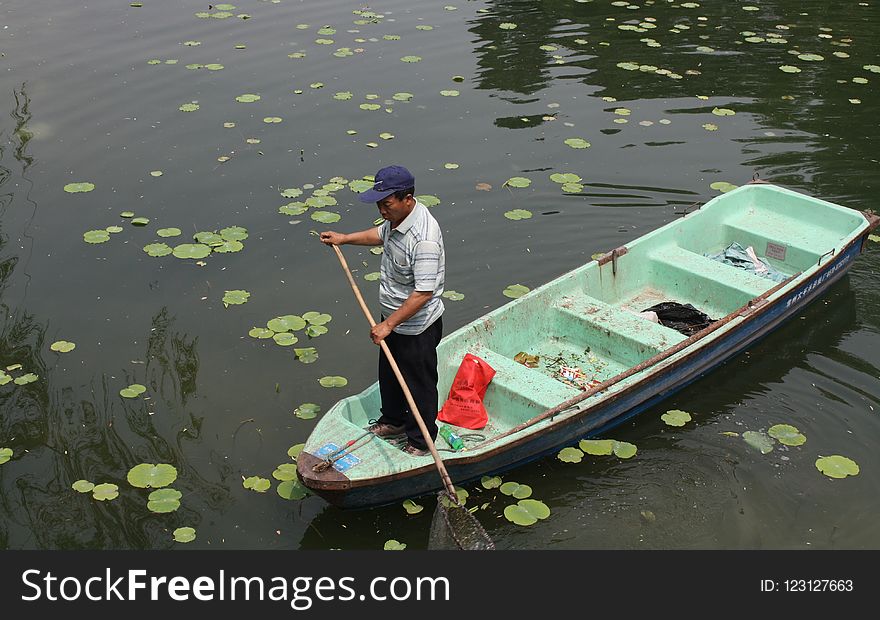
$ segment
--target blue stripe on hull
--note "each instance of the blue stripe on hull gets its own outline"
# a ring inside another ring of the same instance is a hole
[[[582,438],[603,434],[669,397],[757,342],[823,294],[846,273],[860,252],[861,243],[856,242],[844,253],[837,256],[826,269],[778,300],[745,325],[706,345],[682,364],[649,380],[632,392],[585,416],[574,418],[569,422],[541,431],[531,440],[475,463],[455,465],[454,461],[444,461],[450,476],[458,485],[478,479],[482,476],[502,472],[556,452]],[[432,467],[430,471],[419,475],[377,485],[350,489],[337,505],[344,508],[359,508],[392,503],[438,490],[442,487],[438,472]]]

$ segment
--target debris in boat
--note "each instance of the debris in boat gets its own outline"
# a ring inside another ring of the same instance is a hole
[[[690,304],[683,304],[673,301],[666,301],[645,309],[643,312],[655,312],[658,317],[660,324],[678,331],[686,336],[690,336],[709,326],[714,320]]]
[[[737,242],[733,242],[721,252],[713,254],[709,253],[705,254],[706,257],[778,282],[783,282],[788,276],[773,267],[763,258],[757,256],[752,245],[745,248]]]
[[[522,351],[515,355],[513,359],[517,362],[526,366],[530,368],[534,368],[538,366],[540,357],[537,355],[532,355]]]

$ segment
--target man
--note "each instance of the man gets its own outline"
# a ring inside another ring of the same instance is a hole
[[[385,341],[399,367],[432,439],[437,435],[436,417],[438,404],[436,347],[442,336],[443,293],[445,274],[445,253],[440,227],[426,207],[414,198],[414,177],[405,167],[393,165],[377,171],[373,188],[358,195],[361,201],[376,204],[384,221],[380,226],[349,234],[326,231],[320,234],[321,242],[330,245],[384,245],[380,270],[379,299],[382,313],[381,321],[371,329],[370,336],[375,345]],[[428,448],[397,380],[384,354],[380,350],[378,375],[382,405],[380,418],[368,429],[380,437],[389,437],[406,433],[408,441],[403,451],[416,456],[428,455]]]

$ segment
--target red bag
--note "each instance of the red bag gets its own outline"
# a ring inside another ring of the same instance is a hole
[[[496,372],[487,362],[468,352],[464,357],[454,379],[447,399],[437,416],[438,420],[460,427],[471,429],[482,429],[488,423],[488,414],[482,402],[488,386]]]

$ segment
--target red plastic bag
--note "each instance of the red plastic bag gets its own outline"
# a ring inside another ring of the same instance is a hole
[[[454,379],[447,399],[437,416],[438,420],[460,427],[471,429],[482,429],[488,423],[488,414],[482,402],[488,386],[496,372],[487,362],[468,352],[463,359]]]

